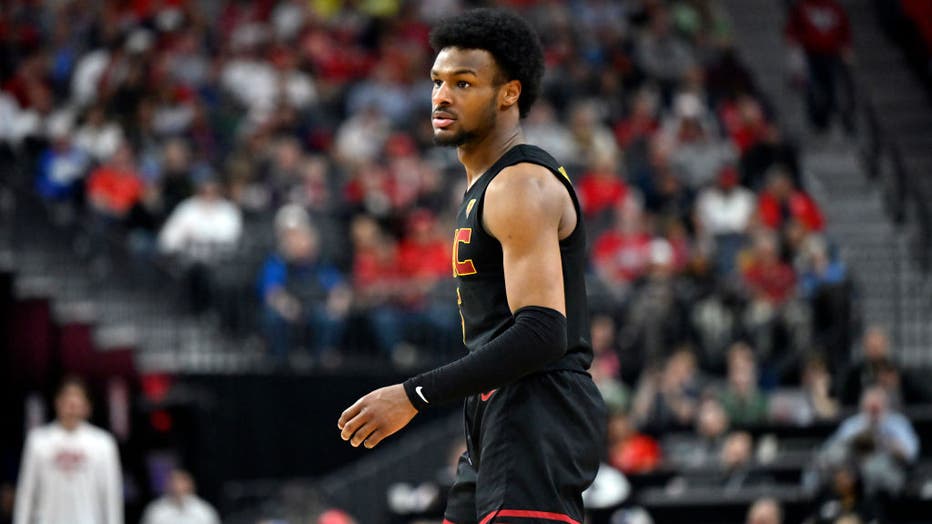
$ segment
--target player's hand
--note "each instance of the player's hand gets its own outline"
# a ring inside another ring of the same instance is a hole
[[[338,427],[341,431],[342,440],[348,440],[354,448],[362,444],[367,448],[373,448],[385,438],[395,433],[407,425],[418,412],[409,400],[401,383],[373,391],[362,397],[343,412],[338,422]]]

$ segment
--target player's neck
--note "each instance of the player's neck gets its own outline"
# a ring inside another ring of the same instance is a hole
[[[510,149],[516,145],[524,143],[524,134],[517,122],[513,125],[505,126],[499,126],[486,136],[477,141],[462,145],[457,148],[458,157],[466,171],[468,188],[472,186],[479,177],[484,173]]]

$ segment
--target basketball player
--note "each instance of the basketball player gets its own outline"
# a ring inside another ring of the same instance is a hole
[[[466,398],[467,451],[461,456],[445,515],[445,523],[459,524],[583,522],[582,492],[595,477],[603,444],[606,410],[587,370],[591,361],[584,279],[585,236],[579,204],[565,170],[542,149],[525,144],[520,124],[537,96],[544,67],[539,39],[526,22],[506,10],[472,10],[440,24],[431,34],[431,44],[438,53],[431,71],[434,140],[438,145],[455,146],[469,185],[458,213],[452,260],[468,355],[452,363],[366,395],[344,411],[338,422],[344,440],[371,448],[406,425],[422,409]]]

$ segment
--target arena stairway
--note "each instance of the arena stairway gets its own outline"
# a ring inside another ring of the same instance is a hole
[[[808,130],[802,93],[789,86],[786,73],[787,55],[782,30],[784,23],[784,2],[777,0],[724,0],[734,23],[736,43],[762,90],[771,102],[789,139],[799,146],[806,187],[819,203],[827,218],[827,231],[854,276],[865,323],[877,323],[889,327],[895,343],[894,350],[905,363],[927,366],[932,360],[929,350],[932,340],[932,285],[909,256],[910,230],[894,224],[885,205],[883,185],[871,177],[861,155],[861,138],[847,138],[838,125],[823,137]],[[905,64],[872,24],[869,0],[849,0],[844,3],[851,14],[856,52],[855,80],[861,97],[878,97],[878,104],[892,104],[889,118],[903,118],[890,122],[889,127],[910,135],[908,130],[922,128],[924,120],[906,109],[921,98],[911,91],[910,80]],[[932,154],[932,148],[924,139],[910,139],[912,144]],[[897,102],[901,89],[904,102]],[[888,81],[897,85],[892,90]]]
[[[89,246],[79,226],[53,223],[52,216],[28,189],[28,176],[11,177],[20,183],[6,183],[3,193],[3,225],[0,229],[0,253],[4,268],[13,273],[15,295],[18,300],[48,300],[53,320],[60,326],[84,326],[76,333],[88,333],[89,346],[103,352],[112,349],[133,348],[136,365],[141,371],[232,372],[250,368],[255,354],[235,347],[211,319],[187,314],[179,304],[179,292],[157,265],[149,261],[135,261],[118,245],[110,245],[106,254]]]

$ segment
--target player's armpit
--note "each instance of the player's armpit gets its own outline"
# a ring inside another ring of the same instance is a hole
[[[506,168],[490,183],[485,196],[483,215],[483,226],[487,232],[496,238],[502,246],[505,283],[509,306],[512,313],[528,305],[550,308],[565,314],[565,302],[559,238],[559,229],[567,206],[572,210],[572,201],[564,186],[543,166],[525,163]]]

